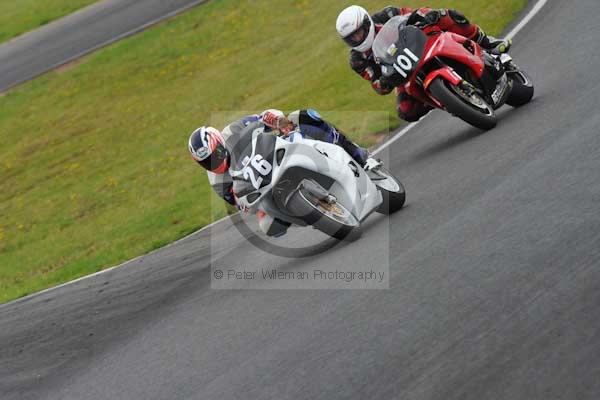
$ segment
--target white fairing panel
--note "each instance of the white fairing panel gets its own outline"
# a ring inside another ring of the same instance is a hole
[[[331,178],[335,182],[328,191],[360,221],[367,217],[371,212],[381,204],[382,198],[380,192],[363,170],[344,149],[337,145],[303,138],[299,135],[292,135],[286,140],[277,137],[275,151],[282,149],[286,151],[280,166],[274,161],[272,167],[272,175],[270,185],[260,188],[260,198],[255,198],[252,203],[248,203],[246,196],[238,199],[239,204],[252,210],[262,209],[273,215],[273,204],[268,197],[263,198],[279,180],[286,170],[297,167],[309,170]],[[243,171],[231,171],[233,176],[241,175]]]
[[[360,221],[370,214],[382,201],[380,193],[377,188],[364,172],[344,149],[337,145],[319,141],[294,137],[294,141],[290,143],[283,140],[278,141],[277,147],[286,149],[286,154],[281,165],[274,171],[273,182],[277,182],[282,172],[293,167],[300,167],[311,170],[332,178],[335,182],[329,191]],[[351,163],[354,167],[350,167]]]

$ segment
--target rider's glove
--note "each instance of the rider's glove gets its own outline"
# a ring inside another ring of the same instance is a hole
[[[390,77],[383,76],[375,82],[373,83],[373,87],[379,95],[386,95],[390,93],[394,88],[395,86],[393,80],[393,79],[394,78]],[[377,83],[377,88],[376,86]]]
[[[432,25],[436,25],[440,19],[440,10],[431,10],[425,13],[420,9],[413,12],[410,16],[407,22],[408,25],[413,25],[421,29]]]
[[[260,116],[262,121],[265,125],[273,130],[279,130],[279,122],[281,118],[285,118],[285,115],[279,110],[269,109],[262,112]]]
[[[286,137],[293,129],[293,125],[289,119],[285,115],[282,111],[273,109],[269,109],[261,112],[261,119],[265,126],[271,129],[274,133]]]

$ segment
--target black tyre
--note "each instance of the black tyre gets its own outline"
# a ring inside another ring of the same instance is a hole
[[[398,211],[404,206],[406,198],[405,189],[401,182],[397,179],[388,171],[384,167],[380,167],[375,171],[371,173],[374,175],[376,174],[380,176],[370,176],[372,180],[376,185],[381,193],[383,198],[383,203],[375,210],[380,214],[388,215]]]
[[[288,211],[312,226],[326,234],[337,239],[352,241],[360,237],[359,222],[342,204],[335,202],[331,204],[319,199],[301,186],[290,196],[286,204]]]
[[[461,88],[452,85],[441,78],[434,79],[429,88],[434,97],[443,104],[448,112],[468,123],[480,129],[487,130],[494,128],[497,123],[497,118],[492,107],[476,93],[468,93]]]
[[[506,103],[507,104],[513,107],[519,107],[530,102],[534,95],[534,88],[533,84],[531,80],[527,74],[521,71],[513,71],[509,75],[513,82],[513,86],[511,92],[508,97]]]

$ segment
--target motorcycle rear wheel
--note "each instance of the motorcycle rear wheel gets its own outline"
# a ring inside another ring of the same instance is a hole
[[[468,123],[480,129],[487,130],[494,128],[497,124],[497,118],[492,106],[491,106],[476,93],[470,94],[465,93],[461,88],[453,86],[438,76],[430,85],[429,89],[436,99],[442,103],[448,112]]]

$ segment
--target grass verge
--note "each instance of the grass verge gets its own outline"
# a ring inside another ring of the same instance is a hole
[[[0,303],[106,268],[183,236],[226,214],[224,208],[209,208],[212,195],[204,174],[188,157],[186,142],[191,130],[209,120],[213,112],[224,110],[258,110],[274,107],[290,110],[310,105],[321,110],[358,111],[389,111],[391,126],[398,126],[392,96],[378,96],[348,68],[347,49],[335,34],[334,24],[338,12],[351,2],[345,1],[238,1],[214,0],[181,16],[92,54],[70,68],[50,73],[0,96]],[[523,7],[527,0],[501,0],[477,1],[430,1],[429,6],[458,8],[491,33],[498,33]],[[388,120],[360,119],[360,114],[322,112],[364,145],[372,144],[373,136],[357,134],[378,131],[388,126]],[[384,7],[388,1],[363,1],[371,11]],[[406,5],[423,5],[422,1],[406,1]]]
[[[28,31],[32,30],[98,1],[99,0],[19,0],[17,1],[4,1],[0,2],[0,43],[10,39]]]

